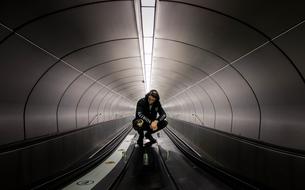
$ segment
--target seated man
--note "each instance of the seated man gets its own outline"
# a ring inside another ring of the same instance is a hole
[[[141,147],[143,146],[144,130],[147,131],[145,135],[146,138],[150,140],[149,145],[156,143],[156,141],[152,136],[151,134],[156,132],[162,129],[167,126],[168,122],[165,120],[166,116],[166,114],[162,107],[160,103],[160,98],[158,92],[155,90],[151,90],[150,92],[145,95],[145,97],[140,99],[137,103],[136,112],[136,116],[134,120],[133,121],[133,128],[138,132],[139,136],[138,141],[137,139],[137,144]],[[158,119],[157,117],[157,113],[159,114]]]

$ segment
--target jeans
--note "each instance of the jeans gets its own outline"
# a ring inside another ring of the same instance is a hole
[[[147,131],[146,135],[149,135],[154,133],[166,127],[168,123],[166,120],[161,120],[163,121],[158,122],[157,127],[158,125],[158,129],[154,131],[151,129],[149,124],[145,122],[144,122],[142,126],[140,128],[137,124],[137,121],[141,120],[143,121],[142,119],[136,118],[131,122],[133,123],[133,127],[139,134],[139,138],[143,138],[144,136],[144,131]]]

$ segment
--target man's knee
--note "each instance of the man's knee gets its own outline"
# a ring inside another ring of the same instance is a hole
[[[132,123],[133,123],[133,128],[138,131],[139,130],[143,129],[144,125],[144,121],[141,119],[139,119],[135,118]]]
[[[161,129],[165,128],[168,124],[169,123],[165,120],[158,122],[158,128]]]

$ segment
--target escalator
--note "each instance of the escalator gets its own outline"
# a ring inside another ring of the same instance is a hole
[[[132,189],[136,190],[147,189],[161,189],[165,190],[186,189],[206,189],[210,190],[235,189],[257,189],[257,188],[235,177],[229,175],[206,163],[203,165],[194,159],[194,154],[198,156],[198,154],[188,147],[182,147],[187,145],[172,132],[168,129],[166,129],[157,133],[157,143],[152,146],[140,148],[136,144],[137,135],[132,130],[133,137],[128,148],[122,152],[122,158],[117,162],[115,167],[104,177],[93,185],[86,187],[86,184],[74,186],[73,189],[79,187],[78,189],[111,190],[115,190]],[[76,179],[73,183],[79,183],[81,179]]]
[[[138,190],[143,189],[162,189],[166,190],[177,189],[175,182],[168,171],[161,157],[157,145],[152,147],[148,147],[140,149],[141,148],[136,148],[130,160],[129,164],[126,168],[126,170],[120,178],[113,185],[110,189],[115,189],[122,190],[127,188]]]

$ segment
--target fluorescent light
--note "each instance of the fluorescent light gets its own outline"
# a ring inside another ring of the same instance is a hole
[[[143,33],[144,37],[151,37],[153,36],[154,22],[154,13],[155,9],[153,8],[142,7],[142,15],[143,29]]]
[[[156,0],[136,0],[135,2],[139,2],[141,1],[141,8],[140,6],[142,21],[142,35],[140,36],[144,37],[140,40],[139,40],[141,44],[140,46],[143,74],[144,74],[145,88],[146,91],[149,91],[151,83],[151,74],[152,62],[153,48],[154,34],[155,12]]]
[[[146,80],[149,79],[150,79],[151,73],[151,65],[145,65],[145,70]]]
[[[152,43],[153,39],[151,38],[144,38],[144,48],[145,54],[151,54],[152,52]]]
[[[147,67],[145,68],[146,76],[150,75],[151,69],[150,67]]]
[[[145,87],[147,92],[150,90],[150,86],[151,80],[150,75],[147,74],[146,77]]]
[[[145,54],[145,65],[151,65],[152,57],[152,55],[150,54]]]
[[[143,6],[155,6],[155,0],[141,0],[142,7]]]
[[[150,87],[150,79],[148,79],[146,85],[149,90]]]
[[[146,73],[147,74],[146,77],[147,75],[147,80],[150,80],[151,76],[150,74]]]
[[[150,84],[146,83],[146,88],[145,86],[146,90],[146,92],[147,94],[150,90]]]
[[[151,69],[150,64],[149,66],[145,65],[145,71],[146,75],[150,75]]]

